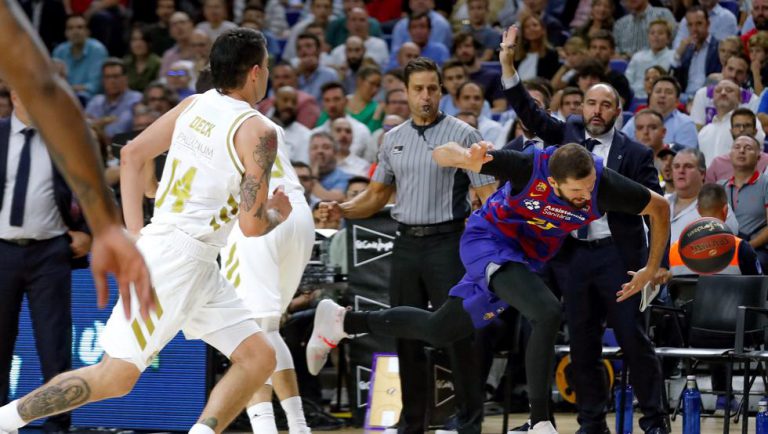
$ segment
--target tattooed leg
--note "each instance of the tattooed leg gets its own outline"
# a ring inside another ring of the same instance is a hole
[[[58,375],[49,382],[19,400],[17,408],[20,417],[26,422],[75,409],[85,404],[127,394],[131,389],[140,376],[139,370],[131,363],[105,356],[103,360],[97,364]]]

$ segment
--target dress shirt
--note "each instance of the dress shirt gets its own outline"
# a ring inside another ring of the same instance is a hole
[[[615,133],[614,127],[601,136],[593,137],[585,130],[585,139],[594,139],[600,142],[600,144],[596,144],[591,152],[595,155],[602,158],[604,167],[607,167],[608,157]],[[589,224],[587,240],[591,241],[606,238],[612,235],[610,231],[606,213],[599,219],[593,221]],[[578,238],[577,231],[572,231],[572,236]],[[597,204],[592,204],[592,206],[597,206]]]
[[[647,98],[648,96],[644,87],[644,82],[645,72],[648,68],[657,65],[662,67],[668,71],[674,60],[675,52],[666,47],[656,53],[649,49],[642,50],[634,54],[631,59],[625,72],[626,77],[636,98]]]
[[[705,155],[707,168],[717,156],[729,154],[733,139],[730,129],[733,110],[721,117],[716,115],[712,122],[700,130],[698,135],[700,151]],[[765,139],[765,135],[760,122],[757,122],[757,131],[756,138],[759,143],[763,143]]]
[[[352,176],[346,172],[341,170],[337,166],[334,170],[323,176],[319,180],[322,186],[327,190],[338,190],[342,192],[346,192],[349,180]]]
[[[350,115],[346,113],[345,117],[350,123],[352,127],[353,140],[350,149],[350,153],[361,157],[365,155],[366,149],[372,140],[371,132],[367,126]],[[311,129],[311,134],[320,131],[331,133],[331,127],[330,129],[331,121],[327,120],[312,130]]]
[[[674,145],[678,148],[682,146],[688,148],[697,148],[699,143],[698,140],[698,131],[692,119],[687,115],[676,109],[664,118],[664,124],[666,131],[664,142]],[[636,139],[635,125],[633,116],[622,129],[621,131],[633,139]]]
[[[178,43],[164,52],[162,57],[161,66],[159,77],[164,77],[168,71],[174,63],[180,60],[185,60],[192,61],[196,60],[192,57],[190,49],[190,55],[186,57],[182,56]]]
[[[336,71],[326,66],[319,65],[313,73],[308,76],[301,74],[298,75],[299,88],[303,91],[313,96],[318,101],[322,101],[321,92],[322,85],[332,81],[338,81],[338,75]]]
[[[440,43],[447,47],[451,47],[453,42],[452,37],[453,32],[450,24],[446,18],[436,11],[432,10],[428,14],[431,22],[431,26],[429,42]],[[395,25],[392,32],[391,50],[396,53],[403,43],[411,41],[410,33],[408,31],[409,18],[406,17],[399,20]]]
[[[669,9],[662,7],[655,7],[648,4],[645,10],[639,13],[633,14],[628,14],[616,21],[614,25],[613,34],[616,39],[616,49],[617,53],[630,54],[649,48],[648,37],[648,30],[651,22],[658,19],[664,19],[674,26],[677,24],[673,14]]]
[[[686,88],[683,93],[690,98],[694,97],[695,93],[706,84],[706,59],[710,44],[714,42],[711,33],[698,50],[694,51],[688,70],[688,83]],[[675,63],[679,62],[678,58]]]
[[[83,50],[79,57],[75,57],[72,52],[72,46],[70,42],[64,42],[57,46],[53,51],[53,58],[63,61],[66,65],[67,69],[67,80],[70,85],[84,85],[86,89],[85,94],[89,97],[101,91],[101,79],[102,75],[101,70],[103,62],[108,56],[108,52],[102,43],[95,39],[87,38]]]
[[[11,206],[13,199],[15,183],[21,153],[25,139],[22,130],[28,127],[13,114],[11,118],[11,126],[8,147],[7,161],[3,200],[0,212],[0,239],[34,239],[43,240],[52,238],[63,234],[67,231],[67,227],[62,218],[55,202],[52,162],[46,147],[39,133],[33,136],[30,143],[30,171],[25,204],[23,225],[19,227],[10,225]]]
[[[503,147],[505,143],[501,143],[495,142],[499,136],[502,130],[502,126],[501,124],[486,117],[481,115],[478,119],[478,129],[483,139],[488,141],[492,141],[497,148]]]
[[[309,164],[309,142],[311,135],[310,130],[298,121],[294,121],[289,126],[284,127],[285,135],[285,143],[288,151],[289,157],[292,161],[300,161]]]
[[[353,154],[349,154],[344,160],[337,164],[337,168],[351,175],[356,176],[368,177],[368,170],[370,167],[370,163],[362,158],[357,156]]]
[[[450,94],[446,93],[441,98],[439,105],[439,110],[447,115],[454,116],[461,112],[456,106],[453,101],[453,98]],[[492,113],[490,105],[488,101],[484,99],[483,106],[481,112],[481,116],[485,116],[489,118],[492,116]]]
[[[677,199],[677,193],[671,193],[664,196],[669,201],[670,209],[670,216],[671,230],[670,243],[678,241],[683,230],[691,223],[701,217],[697,208],[697,199],[690,203],[686,208],[681,210],[675,216],[675,206]],[[734,212],[728,204],[728,211],[725,224],[734,235],[738,235],[739,225]]]
[[[722,40],[730,36],[738,35],[738,27],[736,17],[729,11],[718,4],[709,12],[709,32],[716,40]],[[678,30],[672,45],[673,50],[677,49],[682,41],[689,36],[689,32],[686,17],[683,17],[678,27]]]
[[[131,90],[127,90],[113,102],[109,102],[104,94],[97,95],[89,101],[85,111],[88,116],[92,118],[100,118],[108,116],[115,116],[117,119],[111,123],[106,125],[104,129],[105,132],[110,138],[118,134],[132,131],[133,111],[134,105],[142,101],[143,95],[139,92]]]

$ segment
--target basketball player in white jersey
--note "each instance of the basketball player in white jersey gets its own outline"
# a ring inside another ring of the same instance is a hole
[[[275,365],[275,354],[251,313],[237,296],[233,287],[220,274],[216,258],[235,222],[247,237],[267,234],[292,213],[290,201],[279,189],[268,199],[269,178],[277,149],[277,130],[263,120],[253,108],[265,93],[268,76],[268,58],[264,36],[250,29],[235,29],[220,36],[213,45],[210,56],[213,83],[216,89],[188,98],[162,117],[126,146],[121,154],[121,187],[125,219],[129,232],[142,235],[136,244],[146,261],[157,296],[155,312],[145,319],[138,317],[138,303],[131,303],[131,318],[126,318],[119,306],[114,309],[102,335],[101,343],[106,353],[98,364],[61,374],[44,386],[0,409],[0,430],[13,431],[35,419],[76,408],[87,403],[127,394],[156,355],[181,329],[188,338],[200,338],[230,358],[233,365],[213,390],[198,422],[189,431],[194,434],[220,433],[242,409],[253,394],[270,377]],[[142,170],[145,164],[166,150],[168,155],[152,222],[142,230]]]
[[[142,317],[147,318],[150,310],[154,309],[154,298],[146,266],[141,255],[123,229],[119,211],[115,205],[112,192],[104,180],[104,169],[97,152],[98,148],[87,126],[80,106],[75,100],[66,82],[59,77],[46,50],[32,28],[23,11],[14,0],[0,0],[0,77],[16,90],[43,137],[50,154],[77,197],[87,219],[93,238],[91,269],[95,282],[99,307],[104,308],[108,301],[107,273],[112,271],[116,275],[126,314],[129,312],[130,298],[129,286],[133,284],[141,306]]]
[[[285,149],[284,130],[260,113],[260,118],[278,131],[278,142],[277,155],[271,173],[269,190],[273,191],[281,185],[293,208],[289,218],[264,237],[246,238],[236,227],[230,235],[227,246],[221,251],[222,273],[235,287],[239,296],[256,316],[269,341],[275,350],[277,362],[275,371],[270,380],[251,398],[246,409],[254,434],[277,434],[272,403],[273,387],[286,414],[290,434],[307,434],[311,432],[306,423],[292,358],[289,349],[279,333],[280,320],[297,290],[304,270],[310,258],[315,237],[312,212],[304,196],[304,190],[290,162]]]

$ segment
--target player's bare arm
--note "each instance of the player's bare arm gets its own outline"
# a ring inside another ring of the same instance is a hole
[[[434,160],[440,167],[454,167],[480,173],[483,164],[492,161],[493,157],[488,152],[492,147],[489,142],[481,141],[481,142],[473,144],[468,148],[462,146],[455,142],[450,142],[435,148],[432,154]]]
[[[640,214],[650,216],[650,241],[649,254],[647,265],[636,272],[629,272],[633,276],[631,281],[623,285],[621,290],[617,292],[617,302],[624,301],[643,289],[647,283],[654,283],[660,270],[661,262],[665,252],[670,233],[670,214],[668,201],[662,196],[650,190],[649,190],[651,198],[649,202]]]
[[[321,202],[318,207],[317,214],[318,219],[322,222],[331,221],[336,221],[342,218],[359,219],[369,217],[384,207],[388,202],[395,189],[394,185],[389,185],[375,181],[371,181],[365,190],[350,201],[339,203],[335,201]]]
[[[281,189],[273,192],[273,196],[269,198],[269,179],[276,156],[278,143],[277,132],[270,126],[265,124],[256,117],[252,117],[244,122],[235,135],[234,141],[236,149],[245,169],[241,184],[240,214],[239,222],[242,232],[247,236],[260,236],[268,233],[288,217],[292,209],[288,199]]]
[[[160,154],[169,149],[176,121],[179,116],[195,98],[189,97],[158,119],[121,149],[120,162],[121,193],[124,217],[127,229],[132,235],[137,236],[142,228],[144,223],[143,208],[142,204],[146,186],[146,179],[145,166]]]
[[[150,309],[154,309],[155,301],[149,282],[149,275],[142,257],[123,230],[119,212],[114,202],[112,194],[105,182],[103,166],[98,154],[98,148],[87,127],[82,111],[64,81],[56,73],[51,60],[17,3],[12,0],[0,0],[0,46],[4,52],[0,59],[0,76],[19,94],[40,132],[52,158],[79,200],[94,238],[91,268],[94,277],[99,307],[105,307],[108,301],[107,273],[112,272],[116,275],[120,292],[123,297],[125,312],[129,310],[130,296],[129,285],[134,282],[141,307],[142,317],[148,318]]]

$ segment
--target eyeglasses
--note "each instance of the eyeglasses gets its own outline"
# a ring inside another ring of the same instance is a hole
[[[311,176],[304,175],[302,176],[298,176],[299,180],[302,182],[306,182],[311,181],[315,179],[315,177]]]
[[[187,76],[188,72],[185,70],[169,70],[166,75],[170,77],[180,77]]]
[[[749,123],[735,123],[732,125],[732,129],[741,130],[754,128],[753,124]]]

